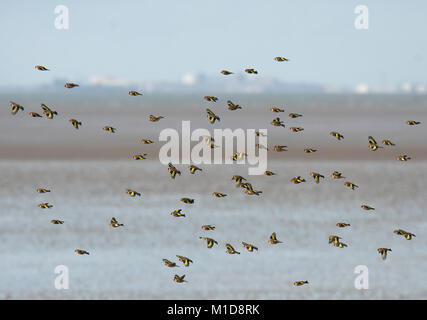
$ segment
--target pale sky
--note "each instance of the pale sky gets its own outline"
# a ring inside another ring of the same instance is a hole
[[[372,86],[385,86],[408,82],[427,83],[426,39],[427,21],[427,1],[371,0],[360,1],[346,0],[305,0],[291,1],[217,0],[107,1],[61,0],[29,1],[0,1],[0,87],[38,85],[49,82],[56,78],[85,83],[92,76],[108,76],[137,81],[177,81],[187,72],[200,72],[215,76],[220,70],[226,69],[238,72],[250,67],[257,69],[261,74],[288,82],[302,82],[336,86],[353,86],[362,82]],[[56,30],[54,23],[56,16],[54,10],[57,5],[66,5],[69,10],[69,30]],[[357,15],[354,11],[357,5],[366,5],[369,10],[369,30],[356,30],[354,24]],[[36,64],[44,65],[52,70],[41,74],[33,69]],[[291,61],[281,64],[272,60],[276,56],[287,56]]]

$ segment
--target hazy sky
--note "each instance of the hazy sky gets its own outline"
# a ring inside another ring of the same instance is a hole
[[[111,1],[58,0],[54,1],[0,1],[0,86],[37,85],[59,78],[84,83],[92,76],[114,76],[119,78],[140,81],[179,80],[186,72],[201,72],[217,76],[221,69],[240,71],[252,66],[263,75],[277,78],[283,81],[317,83],[335,86],[353,86],[363,81],[373,86],[387,86],[408,81],[427,83],[427,43],[426,39],[427,21],[427,1],[371,0],[360,1],[346,0],[296,0],[290,1],[214,0]],[[360,4],[369,6],[369,30],[356,30],[354,23],[356,18],[355,7]],[[56,30],[54,23],[56,16],[54,10],[57,5],[66,5],[69,10],[69,30]],[[36,64],[45,65],[53,71],[41,73],[33,69]],[[272,60],[276,55],[290,58],[290,63],[279,63]]]

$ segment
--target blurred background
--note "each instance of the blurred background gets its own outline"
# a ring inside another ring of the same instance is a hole
[[[100,1],[58,1],[0,3],[0,96],[0,240],[0,298],[9,299],[416,299],[427,298],[425,267],[427,262],[425,195],[427,172],[426,120],[427,90],[425,30],[427,3],[420,1],[304,1],[251,1],[127,1],[113,4]],[[167,128],[181,129],[182,120],[191,120],[191,129],[237,128],[268,129],[268,146],[287,145],[287,152],[268,151],[268,167],[276,176],[247,176],[247,165],[201,165],[203,171],[191,176],[185,165],[176,164],[182,175],[173,180],[158,159],[160,130]],[[57,291],[54,286],[56,265],[66,265],[70,271],[70,289]],[[356,265],[368,266],[370,289],[357,291],[354,286]],[[230,179],[236,173],[246,177],[262,195],[247,196]],[[162,265],[162,257],[177,262],[176,254],[192,258],[194,265],[170,269]],[[360,4],[368,8],[368,29],[357,29],[355,24],[360,14],[354,11]],[[396,144],[372,152],[367,145],[370,134],[378,141],[388,139]],[[41,102],[59,113],[53,119],[29,117],[28,112],[42,113]],[[340,235],[349,247],[340,249],[326,243],[330,234]],[[64,11],[54,12],[59,4],[68,11],[68,28],[58,29],[58,18]],[[220,245],[208,250],[199,236],[212,236]],[[400,228],[417,235],[411,242],[392,233]],[[206,107],[214,111],[222,120],[211,125],[206,118]],[[272,231],[285,243],[275,246],[266,244]],[[12,116],[9,101],[20,103],[26,109]],[[385,262],[375,250],[380,247],[393,248]],[[224,243],[231,243],[242,255],[226,255]],[[189,283],[177,284],[172,281],[174,273],[185,274]],[[243,251],[242,240],[258,246],[258,253]],[[126,226],[113,230],[108,224],[113,216]],[[298,185],[291,184],[290,179],[301,174],[308,182]],[[309,174],[312,170],[326,177],[317,185]],[[141,197],[131,198],[124,192],[128,187],[142,193]],[[285,122],[285,128],[269,125],[277,115]],[[227,99],[243,107],[240,111],[227,110]],[[182,207],[185,218],[174,218],[168,213]],[[338,169],[347,179],[333,180],[329,175]],[[83,123],[78,131],[67,121],[73,117]],[[311,284],[296,289],[291,283],[307,279]],[[195,198],[195,204],[189,206],[178,201],[182,197]],[[403,153],[413,159],[402,164],[394,159]],[[77,248],[88,250],[91,256],[78,256],[72,251]],[[339,141],[329,135],[330,130],[342,133],[345,140]],[[106,124],[118,128],[114,135],[101,130]],[[360,186],[355,192],[344,187],[344,180]],[[148,153],[147,160],[133,161],[133,154]],[[155,124],[148,120],[150,114],[166,117]],[[43,210],[37,207],[37,203],[50,202],[54,208]],[[350,222],[351,228],[337,229],[336,222]],[[275,115],[268,109],[276,105],[286,111]],[[373,213],[361,210],[362,203],[377,208]],[[41,196],[35,190],[41,186],[53,190]],[[203,223],[217,226],[214,231],[202,231]],[[219,97],[215,104],[202,99],[207,95]],[[221,200],[211,196],[214,191],[229,195]],[[80,87],[64,89],[65,82],[79,83]],[[52,218],[66,221],[62,226],[48,223]],[[304,127],[304,132],[290,132],[289,126]],[[245,74],[246,67],[258,70],[258,75]],[[304,115],[294,120],[286,116],[292,112]],[[138,90],[143,96],[128,96],[129,90]],[[153,139],[153,145],[142,145],[140,139]],[[226,77],[219,72],[224,68],[235,73]],[[51,70],[43,72],[33,69],[40,64]],[[407,120],[421,121],[418,126],[407,126]],[[277,55],[290,59],[286,62],[273,61]],[[303,153],[304,147],[319,150],[312,154]]]

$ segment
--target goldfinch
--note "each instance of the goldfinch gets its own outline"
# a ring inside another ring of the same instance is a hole
[[[80,249],[76,249],[73,251],[80,255],[86,255],[84,254],[90,255],[88,254],[90,253],[85,250]]]
[[[77,129],[79,129],[79,126],[83,124],[82,123],[74,119],[70,119],[69,122]]]
[[[355,190],[355,188],[359,188],[358,186],[350,182],[346,182],[343,184],[347,187],[352,188],[350,189]]]
[[[117,129],[110,126],[104,126],[102,129],[102,130],[107,131],[112,133],[116,133],[115,132]]]
[[[190,259],[186,257],[178,255],[175,256],[178,257],[179,261],[180,261],[185,265],[183,266],[187,267],[191,264],[189,263],[193,263],[194,262]]]
[[[16,103],[11,101],[10,104],[11,109],[11,113],[14,115],[18,113],[19,110],[24,110],[24,107]]]
[[[118,222],[115,217],[112,217],[111,221],[110,222],[110,226],[114,228],[121,227],[119,226],[124,226],[124,224],[122,224],[118,223]]]
[[[138,96],[142,95],[142,94],[136,91],[129,91],[128,94],[132,96]]]
[[[387,252],[390,251],[390,252],[393,251],[389,248],[379,248],[377,249],[378,253],[380,253],[382,259],[385,260],[386,260],[387,256]]]
[[[178,266],[177,266],[175,262],[172,262],[167,259],[163,258],[165,259],[162,259],[163,262],[165,266],[172,268],[173,267],[180,267]]]
[[[332,131],[331,133],[330,131],[330,135],[334,137],[339,140],[344,139],[344,136],[337,132]]]
[[[204,225],[200,228],[202,228],[202,230],[209,231],[211,231],[215,229],[215,226],[209,225]]]
[[[282,120],[281,122],[279,117],[278,117],[274,119],[272,119],[274,120],[270,123],[274,126],[280,127],[279,126],[285,127],[285,125]]]
[[[249,69],[245,69],[244,71],[249,74],[258,74],[258,71],[255,70],[251,68],[247,68]]]
[[[69,88],[79,87],[79,85],[74,83],[66,83],[64,86],[64,87]]]
[[[199,237],[199,238],[204,240],[205,242],[206,240],[207,248],[212,248],[214,245],[215,244],[219,245],[217,244],[219,243],[215,240],[211,238],[205,237]]]
[[[191,174],[194,174],[197,170],[202,171],[202,169],[194,165],[189,165],[188,167]]]
[[[36,65],[35,68],[36,70],[43,71],[51,71],[49,69],[45,68],[45,67],[40,65]]]
[[[168,170],[170,174],[170,177],[173,179],[175,179],[176,175],[177,174],[181,175],[181,172],[174,167],[172,163],[169,163],[168,166]]]
[[[316,183],[317,185],[320,181],[320,178],[324,178],[322,179],[326,178],[322,175],[318,173],[314,172],[310,172],[310,174],[314,179],[314,180]]]
[[[277,239],[276,234],[274,231],[270,236],[268,243],[270,244],[274,244],[283,243]]]
[[[243,247],[249,251],[249,252],[253,252],[255,250],[259,251],[258,250],[258,248],[251,244],[244,242],[242,242]]]
[[[290,181],[295,184],[299,184],[305,182],[306,182],[306,180],[302,178],[300,177],[302,176],[297,176],[293,178]]]
[[[194,199],[186,198],[181,198],[180,201],[187,204],[192,204],[194,203]]]
[[[288,61],[290,60],[288,59],[287,58],[278,56],[279,57],[275,57],[274,60],[279,62]]]
[[[241,253],[237,251],[230,245],[232,244],[227,243],[226,245],[227,251],[226,249],[226,253],[231,254],[239,254]]]
[[[157,122],[161,119],[165,117],[161,116],[158,116],[150,115],[149,117],[149,121],[153,122]]]
[[[186,215],[181,213],[182,209],[179,209],[172,211],[170,214],[175,217],[186,217],[184,216]]]
[[[131,197],[140,196],[141,196],[141,193],[137,192],[137,191],[130,189],[126,189],[126,194],[130,195]]]

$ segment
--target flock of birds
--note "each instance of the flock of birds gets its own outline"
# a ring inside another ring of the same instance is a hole
[[[242,188],[247,195],[259,195],[263,192],[255,189],[243,176],[235,175],[232,178],[237,186]],[[348,245],[342,242],[342,238],[336,235],[329,235],[329,244],[339,248],[344,248]],[[58,113],[44,104],[41,104],[42,112],[48,119],[53,119]],[[23,106],[15,102],[9,102],[13,116],[24,110]],[[171,178],[175,179],[181,173],[173,164],[169,162],[168,169]],[[410,240],[416,235],[401,229],[392,231],[398,235],[403,236],[406,240]],[[210,237],[200,237],[209,249],[218,244],[216,240]],[[369,148],[374,151],[384,147],[380,146],[373,137],[368,137]],[[210,124],[221,119],[207,107],[206,111]],[[193,261],[188,257],[177,255],[178,260],[187,268]],[[268,243],[274,246],[283,242],[277,239],[277,235],[274,231],[270,236]],[[251,243],[242,242],[242,247],[249,252],[253,252],[259,249]],[[378,248],[377,251],[385,261],[388,252],[392,251],[391,248]],[[113,229],[124,226],[113,216],[109,224]],[[226,243],[226,254],[241,254],[230,244]],[[310,172],[316,184],[326,177],[319,173]],[[278,127],[285,127],[284,122],[277,117],[272,120],[271,125]],[[163,261],[164,265],[171,268],[178,267],[177,263],[164,258]],[[203,170],[195,165],[189,165],[188,169],[192,175]],[[173,281],[179,283],[186,282],[184,274],[180,276],[175,273]],[[228,99],[227,104],[229,110],[243,109]],[[291,179],[291,183],[298,184],[306,182],[300,175]],[[83,123],[75,119],[68,120],[75,129],[79,128]],[[127,188],[126,192],[130,197],[141,196],[141,193]],[[180,208],[170,213],[173,217],[185,217]],[[242,152],[236,152],[232,158],[236,161],[248,155]],[[335,171],[330,175],[334,179],[345,179],[341,172]],[[214,139],[210,137],[204,137],[208,146],[215,149]],[[349,181],[345,181],[343,185],[353,190],[360,187]],[[333,131],[329,134],[338,140],[345,139],[341,133]],[[150,115],[148,119],[152,122],[157,122],[165,117],[161,116]],[[402,161],[407,161],[412,158],[407,155],[398,155],[395,160]],[[286,146],[277,145],[272,149],[277,152],[287,151]],[[49,209],[53,207],[50,203],[45,202],[37,205],[42,209]],[[210,231],[216,230],[214,225],[203,225],[201,230]],[[116,128],[109,126],[104,126],[102,130],[112,133],[116,132]],[[204,100],[215,103],[219,98],[212,96],[205,96]],[[187,198],[180,198],[184,204],[193,204],[195,199]],[[81,249],[74,249],[75,253],[81,255],[89,255],[88,251]],[[134,160],[146,159],[147,154],[138,154],[133,156]],[[339,228],[351,227],[349,223],[339,222],[335,224]],[[367,211],[376,210],[372,207],[363,203],[360,208]],[[410,126],[420,125],[420,121],[410,120],[405,123]],[[300,286],[308,284],[308,280],[293,282],[294,286]],[[271,107],[270,111],[274,113],[281,113],[285,111],[277,107]],[[36,191],[41,194],[51,192],[51,190],[39,187]],[[290,131],[295,132],[304,131],[303,127],[289,127]],[[382,140],[382,146],[396,146],[389,140]],[[212,192],[213,197],[221,198],[228,195],[218,192]],[[74,83],[66,83],[64,87],[70,89],[80,86]],[[36,64],[35,69],[41,71],[50,71],[46,67]],[[247,74],[259,74],[256,69],[244,69]],[[141,96],[142,94],[136,91],[128,91],[129,96]],[[293,118],[303,117],[303,115],[291,112],[288,117]],[[274,61],[281,62],[290,60],[283,57],[275,57]],[[30,117],[43,117],[38,112],[29,112]],[[234,73],[223,69],[220,73],[226,76],[232,75]],[[313,153],[319,150],[309,148],[305,148],[304,153]],[[53,219],[51,224],[64,224],[63,220]],[[142,144],[151,144],[155,142],[147,139],[141,139]],[[256,148],[270,150],[265,146],[256,144]],[[270,171],[265,171],[264,175],[271,176],[276,174]],[[263,136],[260,132],[256,131],[255,136]]]

